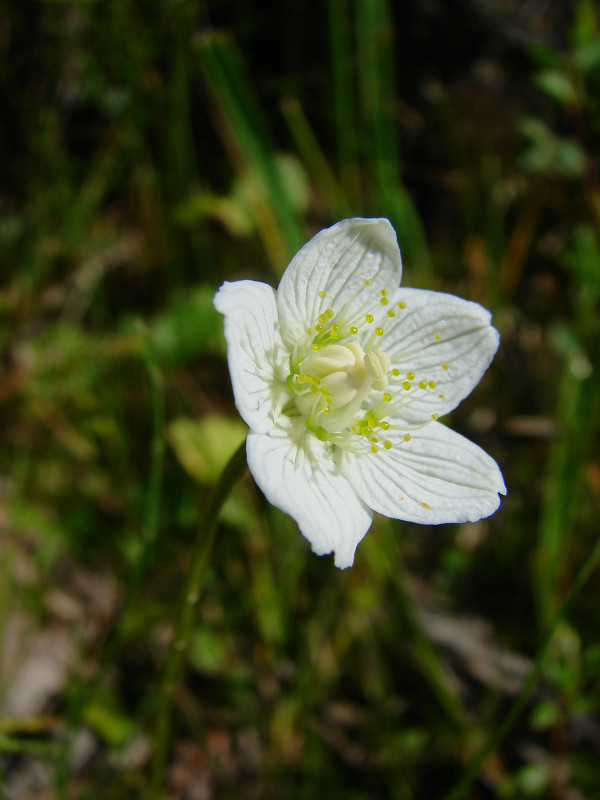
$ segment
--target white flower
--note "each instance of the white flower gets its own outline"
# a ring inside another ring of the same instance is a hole
[[[399,288],[402,266],[395,232],[387,219],[354,219],[342,221],[316,235],[297,253],[283,275],[278,290],[258,281],[225,282],[214,297],[217,310],[224,314],[229,366],[236,405],[248,426],[247,455],[250,470],[269,502],[293,516],[316,554],[335,553],[335,565],[344,568],[353,564],[355,549],[371,525],[374,510],[389,517],[429,524],[478,520],[493,513],[499,505],[498,493],[507,493],[498,464],[480,448],[437,421],[474,389],[491,361],[500,341],[488,312],[479,305],[444,293]]]

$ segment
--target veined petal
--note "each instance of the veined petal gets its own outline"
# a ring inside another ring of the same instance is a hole
[[[499,506],[499,493],[505,494],[507,490],[496,462],[479,447],[440,423],[434,422],[413,434],[410,441],[404,442],[401,433],[388,432],[393,445],[391,449],[359,456],[341,451],[338,456],[340,467],[361,499],[374,510],[386,516],[419,523],[434,524],[479,520],[492,514]]]
[[[491,362],[499,344],[499,334],[490,324],[491,314],[480,305],[445,293],[414,289],[399,289],[393,298],[395,314],[386,325],[382,346],[390,355],[393,366],[399,370],[398,384],[405,381],[410,373],[412,388],[407,392],[403,392],[399,413],[402,419],[412,422],[426,421],[434,413],[441,416],[456,407],[477,385]]]
[[[245,280],[232,283],[225,282],[214,297],[215,308],[225,316],[224,329],[227,342],[227,357],[236,406],[240,414],[249,427],[257,431],[269,431],[276,421],[282,401],[283,385],[276,378],[275,371],[284,353],[279,331],[275,293],[272,287],[263,283]]]
[[[293,517],[305,538],[311,543],[312,549],[318,555],[335,552],[335,566],[346,568],[353,564],[355,549],[371,525],[372,513],[360,500],[348,482],[337,470],[329,446],[299,428],[291,434],[276,428],[268,435],[250,432],[247,441],[247,456],[249,468],[268,501]]]
[[[283,339],[292,345],[305,337],[307,329],[314,325],[319,315],[330,308],[349,319],[364,309],[369,310],[378,303],[381,289],[385,289],[391,295],[400,283],[402,269],[400,253],[395,232],[387,219],[370,219],[355,218],[344,220],[317,234],[296,254],[287,268],[278,287],[277,299]]]

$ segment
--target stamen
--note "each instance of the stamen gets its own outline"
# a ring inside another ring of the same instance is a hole
[[[381,380],[386,378],[387,373],[390,368],[391,364],[389,355],[385,352],[380,350],[375,349],[366,353],[364,357],[364,364],[368,374],[377,380]]]

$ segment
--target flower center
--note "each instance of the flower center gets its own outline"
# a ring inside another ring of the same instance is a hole
[[[392,363],[404,362],[412,355],[440,341],[441,333],[435,332],[414,351],[393,353],[375,346],[383,343],[385,336],[384,320],[377,325],[377,305],[389,306],[388,290],[382,289],[380,298],[371,298],[357,309],[350,311],[350,301],[338,313],[329,307],[319,313],[313,326],[306,330],[306,336],[295,345],[290,355],[289,372],[285,384],[291,395],[291,402],[285,413],[302,416],[307,429],[321,440],[355,453],[377,453],[382,448],[388,450],[395,446],[386,436],[401,430],[403,443],[411,440],[411,431],[418,430],[439,417],[437,413],[412,426],[401,422],[402,409],[432,394],[444,401],[444,395],[437,392],[436,381],[410,370],[403,372]],[[406,309],[406,302],[400,301],[385,311],[385,318],[393,318]],[[325,301],[328,291],[323,290],[318,293],[320,300]],[[441,368],[450,369],[445,362]],[[362,345],[356,338],[359,334]]]
[[[389,383],[387,374],[391,367],[391,360],[386,351],[375,349],[365,353],[358,342],[351,341],[344,345],[330,344],[306,357],[299,365],[299,374],[292,376],[296,407],[301,414],[307,417],[307,427],[312,430],[322,427],[327,433],[338,433],[349,427],[367,395],[373,391],[383,392]]]

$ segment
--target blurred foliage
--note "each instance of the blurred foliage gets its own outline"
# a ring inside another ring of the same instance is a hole
[[[600,395],[600,26],[592,0],[560,3],[391,3],[387,0],[330,0],[317,8],[310,4],[183,0],[0,1],[0,6],[0,260],[1,431],[0,484],[0,798],[147,798],[155,727],[156,699],[191,544],[203,523],[207,493],[245,431],[233,407],[220,320],[211,301],[223,279],[255,278],[275,284],[294,251],[316,231],[347,215],[387,215],[398,231],[407,284],[450,291],[489,306],[503,338],[499,354],[478,390],[448,420],[495,456],[510,490],[498,514],[477,524],[426,528],[378,519],[348,572],[312,555],[292,520],[267,504],[248,477],[228,498],[186,656],[187,671],[174,690],[166,797],[442,798],[457,785],[471,757],[497,728],[536,657],[542,636],[597,538],[600,501],[599,419]],[[590,581],[559,628],[526,711],[483,766],[468,798],[600,798],[598,697],[600,598],[597,579]]]

